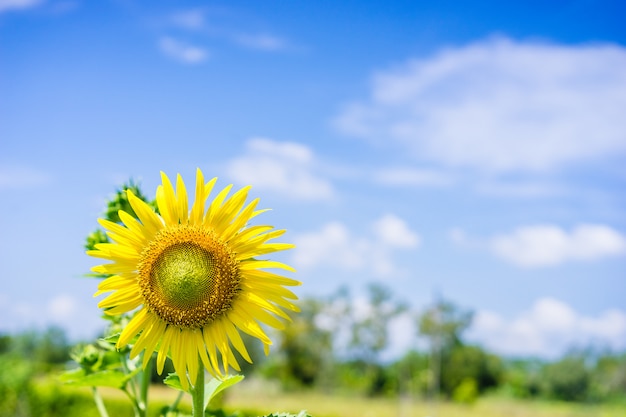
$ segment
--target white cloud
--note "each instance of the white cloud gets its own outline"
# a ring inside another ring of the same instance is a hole
[[[44,2],[41,0],[0,0],[0,13],[11,10],[25,9],[37,6]]]
[[[260,33],[261,34],[241,34],[234,36],[234,40],[241,45],[250,48],[265,51],[277,51],[285,49],[287,43],[282,39],[273,35]]]
[[[229,162],[226,168],[228,176],[239,183],[251,184],[261,189],[271,190],[285,195],[291,198],[306,200],[318,200],[329,199],[335,194],[331,183],[316,173],[316,161],[312,150],[304,145],[292,142],[279,142],[264,138],[252,138],[246,144],[246,152],[243,156],[236,158]]]
[[[552,197],[564,194],[567,191],[562,187],[552,184],[544,182],[527,182],[489,182],[478,185],[477,191],[483,194],[494,196],[506,197],[523,198]]]
[[[404,220],[392,214],[386,214],[374,223],[373,227],[375,235],[379,238],[380,242],[391,247],[406,248],[412,248],[418,246],[420,239],[418,235],[410,230],[408,226]]]
[[[508,234],[494,236],[488,242],[489,249],[498,257],[523,267],[540,267],[560,264],[569,261],[590,261],[612,256],[626,254],[626,237],[619,232],[605,225],[584,224],[575,227],[570,233],[557,226],[547,224],[521,227]]]
[[[48,304],[48,310],[49,316],[52,320],[59,321],[64,321],[72,317],[76,310],[76,303],[73,297],[65,294],[57,295],[57,296],[50,300]]]
[[[452,167],[468,167],[487,172],[526,171],[544,171],[574,163],[590,161],[607,156],[623,154],[626,150],[626,120],[621,109],[626,107],[626,49],[616,45],[565,46],[535,43],[519,43],[504,39],[493,39],[464,47],[445,50],[427,59],[413,60],[403,66],[375,75],[370,100],[349,104],[335,121],[338,128],[348,134],[379,141],[390,141],[412,153],[420,160],[424,159]]]
[[[238,23],[229,22],[225,25],[223,21],[226,16],[221,13],[211,13],[203,8],[196,8],[192,9],[182,10],[167,16],[167,25],[204,35],[211,38],[215,38],[224,40],[231,44],[250,49],[269,52],[283,51],[290,46],[287,40],[267,32],[263,32],[248,28],[243,30],[231,27],[238,27],[249,26],[242,22]]]
[[[198,9],[187,10],[178,12],[174,14],[170,17],[171,22],[176,26],[189,30],[202,30],[205,26],[205,14],[204,10]]]
[[[607,310],[596,316],[586,316],[576,312],[567,304],[557,299],[546,297],[538,300],[526,311],[511,319],[507,319],[496,313],[488,311],[480,311],[476,314],[468,337],[483,344],[489,349],[501,354],[517,356],[535,355],[546,357],[557,357],[573,347],[585,347],[593,345],[621,350],[626,348],[626,313],[615,309]]]
[[[17,189],[34,187],[48,184],[52,179],[50,175],[39,170],[30,167],[19,165],[9,165],[7,166],[0,166],[0,189]]]
[[[416,248],[420,242],[420,238],[418,234],[408,228],[405,221],[394,215],[389,214],[380,218],[371,225],[372,235],[364,236],[354,236],[344,224],[337,222],[330,222],[317,231],[301,234],[294,237],[297,250],[293,252],[292,262],[297,268],[310,269],[321,266],[326,267],[332,267],[352,271],[365,271],[380,279],[402,274],[393,258],[394,251],[399,249],[408,250]]]
[[[295,237],[294,241],[298,250],[293,252],[293,264],[300,268],[311,268],[321,264],[328,265],[351,270],[363,268],[366,263],[365,254],[368,250],[370,245],[367,241],[357,239],[352,236],[346,226],[339,222],[332,222],[327,224],[319,231],[302,234]]]
[[[196,64],[205,61],[208,57],[208,52],[203,48],[185,43],[169,37],[162,37],[159,42],[159,47],[163,53],[164,53],[169,57],[184,63],[191,64]]]
[[[394,186],[446,186],[452,184],[453,180],[451,176],[445,173],[439,171],[423,169],[408,168],[392,168],[380,170],[374,174],[374,181],[380,184]]]

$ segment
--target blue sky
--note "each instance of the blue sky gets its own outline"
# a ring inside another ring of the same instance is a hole
[[[489,2],[428,2],[378,1],[308,2],[72,1],[0,0],[0,263],[3,267],[0,294],[0,330],[11,331],[55,323],[66,327],[74,338],[93,336],[101,325],[93,294],[97,282],[80,276],[97,262],[84,255],[82,245],[115,188],[130,177],[138,179],[147,193],[153,195],[161,171],[192,181],[197,166],[222,184],[254,185],[252,194],[273,210],[259,220],[288,230],[287,238],[298,246],[282,258],[297,267],[301,296],[327,296],[343,285],[350,287],[361,314],[369,314],[363,293],[368,282],[381,282],[418,312],[438,294],[477,312],[469,337],[502,354],[555,356],[574,346],[594,345],[626,349],[626,80],[626,10],[619,1]],[[399,351],[413,343],[411,322],[405,316],[393,324],[394,346]]]

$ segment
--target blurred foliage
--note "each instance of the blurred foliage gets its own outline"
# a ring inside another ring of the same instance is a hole
[[[445,300],[439,300],[433,306],[428,308],[419,316],[417,321],[419,333],[429,339],[432,347],[442,352],[449,352],[455,347],[461,345],[462,334],[471,324],[473,317],[473,312],[462,310],[452,302]]]
[[[64,364],[70,359],[69,354],[69,343],[63,329],[55,326],[50,326],[42,332],[31,330],[11,336],[7,334],[0,335],[0,353],[5,357],[19,357],[27,359],[35,370],[43,372]]]
[[[471,379],[475,385],[478,392],[482,393],[490,388],[498,386],[503,374],[503,367],[501,361],[497,356],[486,353],[482,348],[475,346],[458,345],[448,352],[442,364],[441,377],[441,387],[443,392],[447,395],[453,395],[463,382]]]
[[[281,380],[286,388],[291,388],[301,386],[310,387],[318,383],[321,375],[327,368],[327,363],[333,357],[331,333],[316,326],[315,319],[322,309],[323,305],[320,301],[313,299],[307,299],[300,303],[301,313],[291,314],[292,322],[281,332],[279,348],[279,353],[276,360],[268,364],[264,372],[267,375],[275,377]]]
[[[137,217],[132,207],[129,202],[126,190],[130,190],[134,195],[145,202],[158,212],[158,208],[155,200],[150,200],[143,192],[140,187],[140,184],[131,179],[116,190],[114,195],[107,203],[103,218],[115,223],[122,223],[118,213],[121,209],[135,218]],[[109,239],[105,232],[101,229],[97,229],[88,235],[84,246],[86,250],[93,250],[98,243],[108,243]]]
[[[520,399],[541,399],[584,402],[597,401],[626,401],[626,355],[608,352],[569,356],[550,362],[532,358],[520,359],[504,359],[478,346],[466,344],[463,334],[471,325],[474,313],[445,300],[440,300],[415,316],[416,333],[429,342],[431,349],[427,352],[411,350],[392,362],[382,362],[379,355],[388,345],[389,322],[407,309],[385,288],[371,286],[369,290],[368,307],[365,311],[355,312],[349,292],[344,289],[327,299],[301,299],[302,313],[295,316],[286,331],[278,333],[279,343],[279,359],[271,359],[263,365],[263,376],[280,380],[285,388],[314,388],[335,393],[353,393],[371,396],[387,396],[406,395],[432,398],[442,396],[456,402],[470,404],[485,393],[496,392]]]
[[[517,398],[585,402],[603,402],[626,403],[626,354],[607,351],[578,351],[553,361],[530,359],[504,360],[479,347],[465,344],[460,330],[465,327],[464,320],[457,320],[460,314],[449,314],[459,325],[440,327],[454,330],[447,339],[452,342],[447,354],[441,356],[441,374],[442,394],[454,402],[472,404],[489,390],[498,389],[498,393]],[[262,375],[280,379],[289,388],[325,389],[331,387],[333,393],[372,395],[394,397],[399,395],[424,398],[429,395],[433,379],[431,353],[412,349],[392,362],[377,361],[369,364],[365,359],[346,356],[349,346],[336,350],[338,334],[327,324],[320,327],[320,316],[330,317],[327,300],[305,299],[301,301],[302,313],[293,317],[294,325],[288,325],[284,337],[279,336],[277,352],[261,363]],[[29,331],[12,335],[0,333],[0,416],[98,416],[87,388],[62,386],[45,375],[58,374],[68,367],[69,347],[65,333],[60,328],[50,328],[41,332]],[[112,348],[115,339],[114,332],[123,324],[116,319],[110,322],[111,337],[102,339],[95,343],[80,345],[71,352],[78,366],[65,377],[71,381],[89,375],[105,385],[117,386],[128,382],[128,377],[113,372],[124,366]],[[106,397],[107,407],[111,416],[133,416],[127,399]],[[155,398],[150,403],[150,415],[158,416],[168,405]],[[249,350],[254,360],[263,359],[262,348],[258,346]],[[232,416],[220,408],[212,411],[207,415],[226,417]],[[263,415],[247,411],[238,417]],[[163,377],[153,375],[153,382]],[[185,405],[181,404],[181,410],[185,413]]]
[[[407,305],[401,302],[394,300],[392,292],[386,287],[378,283],[373,283],[368,286],[368,310],[359,314],[352,314],[352,321],[350,347],[354,356],[368,362],[372,362],[376,360],[378,356],[389,344],[389,325],[390,321],[408,309]]]
[[[612,354],[609,352],[605,352],[599,355],[593,368],[590,376],[589,387],[589,396],[592,401],[618,401],[626,396],[626,353],[622,353],[618,355]]]
[[[465,404],[473,404],[478,398],[479,393],[478,389],[478,385],[475,379],[467,377],[463,379],[454,389],[452,396],[454,402]]]
[[[543,368],[542,379],[545,394],[552,398],[570,401],[584,401],[587,397],[591,379],[591,372],[586,365],[583,357],[568,356],[556,362],[548,364]]]

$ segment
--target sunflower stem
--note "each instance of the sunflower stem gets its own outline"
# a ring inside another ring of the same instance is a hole
[[[109,417],[105,406],[101,396],[100,395],[96,386],[92,387],[92,391],[96,407],[101,417]]]
[[[178,395],[173,403],[167,408],[167,412],[173,412],[177,410],[178,405],[182,399],[185,393],[184,391],[180,391],[179,390]],[[166,413],[165,413],[166,415],[168,414]]]
[[[204,417],[204,391],[205,370],[203,366],[199,366],[194,387],[191,389],[192,401],[192,405],[193,417]]]
[[[131,390],[130,390],[126,388],[122,390],[127,394],[127,395],[133,406],[134,413],[135,417],[144,417],[145,413],[139,403],[136,397]]]
[[[144,412],[144,416],[147,412],[148,404],[148,394],[151,381],[152,371],[152,360],[150,360],[142,371],[140,391],[140,397],[139,402]],[[148,352],[144,351],[143,355],[149,354]]]

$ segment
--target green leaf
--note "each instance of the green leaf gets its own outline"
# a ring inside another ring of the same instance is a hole
[[[84,369],[82,368],[77,368],[75,369],[69,370],[63,373],[59,376],[59,380],[62,382],[68,383],[75,380],[80,379],[84,377],[86,373]]]
[[[264,416],[265,417],[311,417],[305,410],[301,410],[296,416],[296,414],[286,413],[287,412],[272,413],[268,415]]]
[[[181,381],[180,383],[180,378],[177,373],[169,373],[168,375],[163,381],[166,385],[177,390],[185,392],[189,392],[189,390],[185,390],[182,386]]]
[[[227,377],[223,380],[213,379],[205,384],[204,409],[208,406],[209,402],[218,394],[225,389],[234,385],[244,379],[244,375],[232,375]],[[179,375],[176,373],[170,373],[163,381],[167,386],[180,391],[191,393],[191,385],[187,391],[182,386]]]
[[[110,347],[115,345],[119,339],[121,332],[117,332],[117,333],[107,336],[98,340],[98,341],[103,347],[110,348]]]
[[[223,380],[213,379],[205,384],[204,405],[204,409],[206,409],[211,400],[218,394],[225,389],[230,387],[236,384],[244,379],[244,375],[229,375]]]
[[[75,370],[66,372],[65,374],[61,375],[61,380],[69,385],[80,386],[103,386],[123,389],[128,381],[133,377],[136,372],[126,374],[118,370],[105,370],[87,374],[84,369],[79,368]]]

